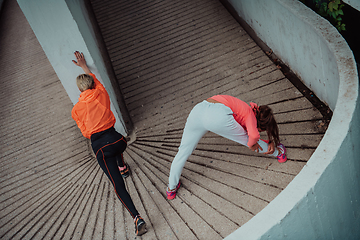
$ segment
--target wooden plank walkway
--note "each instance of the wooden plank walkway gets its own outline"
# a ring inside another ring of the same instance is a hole
[[[274,199],[302,169],[322,138],[325,130],[320,127],[322,116],[311,104],[288,80],[217,0],[181,1],[157,0],[151,1],[91,0],[92,5],[135,128],[136,140],[126,149],[125,158],[132,170],[132,174],[126,181],[128,189],[139,211],[147,222],[149,232],[137,239],[222,239],[248,221]],[[130,216],[117,199],[110,183],[99,168],[79,130],[70,115],[72,104],[41,48],[15,0],[7,0],[0,18],[1,117],[0,220],[0,239],[135,239],[134,229]],[[215,94],[229,94],[249,102],[271,105],[279,124],[282,142],[288,147],[288,162],[280,164],[274,159],[254,153],[242,146],[210,133],[206,134],[186,164],[181,179],[183,184],[175,200],[167,201],[165,192],[170,165],[179,145],[187,115],[195,104]]]

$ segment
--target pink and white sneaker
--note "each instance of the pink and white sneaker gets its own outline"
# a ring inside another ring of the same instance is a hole
[[[166,190],[167,198],[167,199],[171,200],[175,198],[176,196],[177,191],[179,188],[181,184],[180,185],[180,180],[179,182],[175,189],[170,191]]]
[[[285,146],[283,144],[279,143],[279,145],[277,147],[281,152],[277,157],[279,163],[283,163],[287,161],[286,150]]]

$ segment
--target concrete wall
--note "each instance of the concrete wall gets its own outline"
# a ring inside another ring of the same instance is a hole
[[[303,169],[280,195],[273,200],[267,207],[248,222],[226,238],[226,240],[245,239],[360,239],[360,137],[360,116],[359,79],[353,55],[346,42],[332,25],[296,0],[229,0],[241,18],[245,20],[255,32],[274,52],[280,59],[284,61],[319,98],[328,104],[333,111],[333,116],[327,132],[316,150]]]
[[[75,104],[78,100],[80,94],[75,81],[76,76],[82,73],[82,69],[74,65],[71,60],[75,58],[73,53],[77,50],[84,53],[88,65],[90,69],[104,85],[109,93],[112,105],[112,110],[116,118],[115,128],[121,133],[126,136],[127,130],[117,101],[115,92],[102,56],[101,49],[89,17],[86,6],[83,0],[34,0],[30,1],[26,0],[17,0],[19,5],[28,21],[44,51],[71,100]],[[68,110],[70,115],[71,109]]]

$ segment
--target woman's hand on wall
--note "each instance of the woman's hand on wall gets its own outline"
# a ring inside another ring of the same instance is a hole
[[[72,60],[74,64],[82,68],[86,74],[92,73],[91,72],[87,66],[86,61],[82,52],[81,54],[79,51],[75,51],[74,54],[77,60],[78,61]]]

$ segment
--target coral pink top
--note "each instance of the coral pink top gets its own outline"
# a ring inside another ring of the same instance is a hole
[[[241,125],[248,134],[249,138],[247,145],[250,147],[254,145],[260,139],[260,135],[257,126],[257,121],[253,109],[258,107],[257,104],[251,102],[250,105],[239,99],[228,95],[216,95],[210,98],[221,103],[230,108],[233,112],[233,116],[236,121]]]

